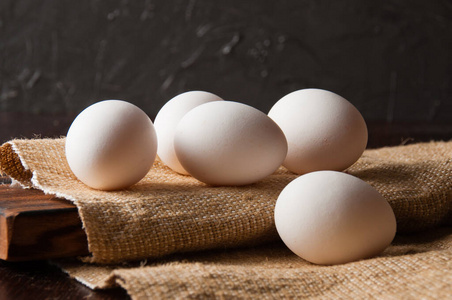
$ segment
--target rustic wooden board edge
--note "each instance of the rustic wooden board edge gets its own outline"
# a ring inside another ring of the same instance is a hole
[[[12,228],[11,219],[1,214],[0,215],[0,259],[7,260],[8,260],[8,255],[9,245],[11,237]]]
[[[40,260],[65,257],[83,256],[89,254],[86,235],[83,229],[76,207],[65,200],[45,194],[41,191],[10,188],[8,184],[1,184],[0,189],[0,259],[7,261],[17,261]]]

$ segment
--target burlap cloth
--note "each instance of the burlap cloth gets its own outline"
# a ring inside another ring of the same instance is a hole
[[[398,232],[395,242],[379,256],[371,259],[335,266],[318,266],[307,263],[293,254],[279,241],[273,222],[273,208],[279,192],[297,176],[282,168],[259,183],[242,187],[209,187],[190,177],[176,174],[157,161],[145,179],[127,190],[114,192],[96,191],[86,187],[73,176],[64,158],[64,139],[12,140],[0,148],[2,170],[26,187],[34,187],[73,201],[78,208],[87,236],[91,256],[83,259],[91,263],[76,261],[58,261],[63,269],[80,281],[93,288],[105,288],[118,285],[123,286],[134,299],[159,298],[251,298],[255,299],[316,297],[321,298],[452,298],[452,142],[435,142],[369,150],[347,172],[365,180],[379,190],[392,206],[396,215]]]

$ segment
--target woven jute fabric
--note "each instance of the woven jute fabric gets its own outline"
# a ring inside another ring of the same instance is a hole
[[[334,299],[452,299],[452,227],[444,227],[409,236],[398,235],[392,245],[378,257],[336,266],[320,266],[311,264],[299,258],[288,250],[282,243],[274,243],[252,248],[228,250],[216,250],[178,255],[155,261],[145,261],[137,265],[109,267],[85,264],[75,261],[61,261],[57,262],[67,273],[91,288],[105,288],[119,286],[127,290],[132,299]]]
[[[281,190],[297,176],[282,168],[274,174],[255,184],[238,187],[214,187],[204,184],[189,176],[179,175],[157,161],[145,178],[127,190],[108,192],[95,190],[86,186],[75,177],[68,166],[64,153],[65,139],[12,140],[1,147],[1,167],[4,172],[27,187],[34,187],[74,202],[77,207],[87,235],[91,262],[102,263],[116,263],[131,260],[160,257],[173,253],[218,248],[233,247],[263,243],[278,239],[273,218],[274,204]],[[346,171],[372,184],[389,201],[396,215],[398,232],[417,231],[450,222],[452,211],[451,197],[452,185],[452,142],[432,142],[365,151],[360,160]]]
[[[210,187],[188,176],[178,175],[157,161],[144,179],[127,190],[110,192],[98,191],[88,188],[76,179],[64,159],[64,139],[13,140],[1,146],[1,169],[24,186],[36,188],[73,201],[78,208],[87,236],[91,255],[86,261],[102,264],[63,264],[68,273],[93,288],[102,288],[119,285],[127,289],[132,298],[138,299],[166,297],[173,298],[300,298],[306,296],[324,298],[376,298],[406,297],[443,298],[452,294],[451,282],[452,232],[449,227],[452,223],[452,142],[432,142],[370,150],[366,150],[358,162],[345,171],[364,180],[373,186],[388,200],[396,215],[398,230],[396,241],[379,257],[338,266],[314,266],[295,256],[281,244],[274,226],[273,211],[276,199],[282,189],[297,176],[282,168],[274,174],[255,184],[241,187]],[[439,235],[435,230],[425,238],[422,231],[443,226]],[[140,260],[142,265],[107,265]],[[403,240],[403,233],[415,234],[411,240]]]
[[[89,261],[99,263],[114,263],[136,259],[160,257],[171,253],[256,244],[274,240],[277,235],[273,222],[273,207],[279,192],[296,176],[286,171],[282,170],[256,184],[239,187],[215,187],[209,186],[189,176],[179,175],[157,161],[145,178],[127,190],[108,192],[91,189],[79,181],[72,173],[67,163],[64,152],[65,139],[42,139],[38,140],[17,140],[11,141],[2,146],[2,152],[6,152],[5,161],[1,163],[3,171],[26,186],[31,186],[74,202],[77,207],[87,235],[90,254]],[[33,176],[29,179],[30,172]]]

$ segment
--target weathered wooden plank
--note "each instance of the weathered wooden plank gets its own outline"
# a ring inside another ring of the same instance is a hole
[[[33,260],[84,255],[88,254],[87,240],[76,208],[73,204],[65,200],[48,195],[38,190],[30,189],[13,188],[8,184],[2,184],[0,188],[0,259],[11,261]]]

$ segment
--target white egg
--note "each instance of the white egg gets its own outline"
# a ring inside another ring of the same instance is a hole
[[[204,103],[224,100],[214,94],[203,91],[190,91],[178,95],[167,102],[159,111],[154,121],[154,125],[156,130],[158,141],[158,148],[157,153],[162,162],[176,172],[187,175],[188,173],[181,165],[176,155],[174,148],[174,135],[178,124],[181,119],[188,111]]]
[[[241,103],[229,101],[217,101],[200,105],[187,113],[181,120],[176,130],[174,142],[176,154],[183,167],[194,177],[201,181],[211,185],[244,185],[256,182],[273,173],[281,164],[287,152],[287,143],[283,133],[276,123],[269,118],[266,114],[250,106]]]
[[[78,179],[92,188],[102,190],[114,190],[126,188],[140,181],[151,168],[156,156],[157,146],[157,139],[154,127],[149,117],[138,107],[130,103],[119,100],[105,100],[94,104],[88,107],[77,116],[71,125],[67,134],[65,149],[66,157],[71,170]]]
[[[275,205],[275,225],[282,240],[294,253],[306,260],[316,264],[341,264],[371,257],[380,253],[392,242],[396,232],[396,220],[392,208],[381,194],[371,186],[362,180],[351,175],[335,171],[315,171],[301,176],[289,183],[280,194]]]
[[[288,141],[288,153],[283,165],[291,171],[298,174],[303,174],[314,171],[323,170],[332,170],[341,171],[346,169],[359,159],[366,147],[368,138],[367,126],[361,114],[352,104],[342,97],[329,91],[318,89],[304,89],[290,93],[279,100],[271,109],[268,114],[282,129]]]

